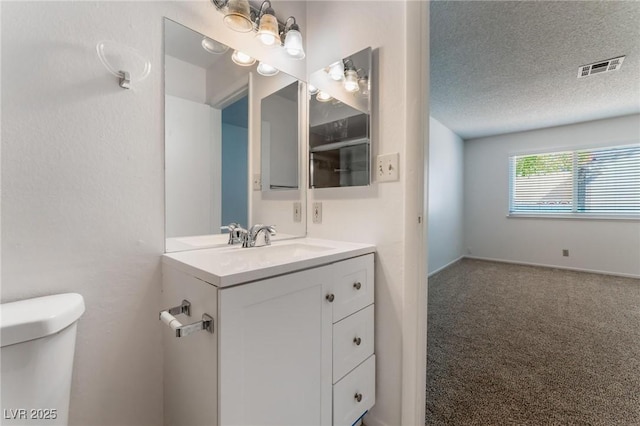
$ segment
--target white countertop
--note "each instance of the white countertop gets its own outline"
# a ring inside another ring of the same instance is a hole
[[[243,248],[239,245],[163,254],[162,260],[164,263],[216,286],[222,288],[328,264],[342,260],[375,252],[375,245],[308,238],[298,238],[281,241],[275,241],[269,246],[250,248]]]

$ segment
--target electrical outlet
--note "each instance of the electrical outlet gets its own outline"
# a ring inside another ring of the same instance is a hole
[[[262,189],[261,176],[260,174],[254,174],[252,184],[254,192],[255,191],[259,191]]]
[[[397,181],[399,178],[399,174],[398,170],[399,164],[399,153],[392,153],[390,154],[378,155],[376,165],[376,174],[378,182],[393,181]]]
[[[322,203],[320,202],[314,202],[313,205],[313,223],[319,224],[322,223]]]
[[[569,257],[569,250],[567,249],[563,249],[562,252],[563,257]]]
[[[301,210],[301,202],[294,202],[293,205],[293,221],[296,222],[301,222],[301,215],[302,217]]]

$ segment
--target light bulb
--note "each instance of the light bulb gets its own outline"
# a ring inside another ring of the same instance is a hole
[[[248,0],[230,0],[228,6],[228,10],[223,20],[227,26],[235,31],[242,32],[250,32],[253,28],[253,24],[250,18],[250,8]]]
[[[229,47],[221,43],[211,39],[207,37],[204,37],[201,43],[202,47],[208,52],[214,54],[222,54],[226,52],[229,48]]]
[[[344,77],[344,63],[340,60],[330,65],[328,69],[328,73],[331,78],[336,81],[341,81]]]
[[[285,37],[284,46],[285,50],[292,58],[297,59],[304,59],[305,55],[302,42],[302,36],[300,32],[296,29],[292,29],[287,32]]]
[[[357,78],[357,74],[355,70],[347,70],[345,73],[344,88],[349,92],[355,92],[359,90],[359,88]]]
[[[260,23],[258,32],[256,36],[265,46],[269,47],[273,47],[280,44],[280,38],[278,30],[278,23],[276,18],[273,14],[272,9],[267,9],[267,12],[260,17]]]
[[[253,65],[256,61],[255,59],[244,53],[240,51],[236,50],[235,50],[232,56],[232,59],[235,64],[242,66],[249,66]]]
[[[269,77],[278,74],[279,70],[276,68],[263,62],[260,62],[257,68],[257,72],[261,75]]]
[[[314,86],[310,84],[308,86],[308,91],[310,95],[316,95],[314,94],[318,93],[319,89]]]
[[[333,99],[331,95],[330,96],[327,92],[319,91],[318,92],[316,96],[316,100],[320,102],[327,102]]]

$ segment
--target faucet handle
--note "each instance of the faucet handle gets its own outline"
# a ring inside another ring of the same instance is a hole
[[[229,230],[229,237],[228,244],[231,245],[238,243],[243,242],[243,234],[246,234],[247,232],[240,224],[233,222],[228,225],[219,227],[222,230]]]

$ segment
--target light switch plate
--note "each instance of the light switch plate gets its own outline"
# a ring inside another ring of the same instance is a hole
[[[261,179],[261,175],[259,174],[255,174],[254,173],[252,182],[253,190],[256,191],[260,191],[262,188]]]
[[[377,181],[381,182],[392,181],[397,181],[399,178],[399,153],[389,153],[391,154],[378,155],[376,163],[376,171]]]
[[[296,222],[301,222],[302,213],[301,212],[301,202],[294,202],[293,205],[293,221]]]
[[[313,223],[319,224],[322,223],[322,203],[320,202],[314,202],[313,205],[313,210],[312,214],[313,218],[312,217]]]

